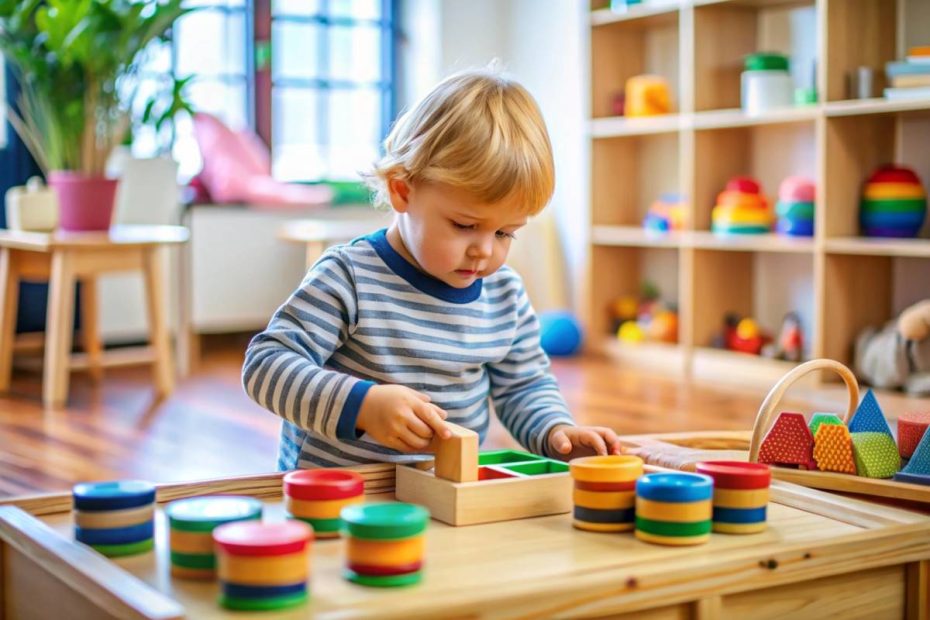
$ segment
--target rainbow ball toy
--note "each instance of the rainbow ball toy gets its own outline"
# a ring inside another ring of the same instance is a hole
[[[570,461],[570,472],[574,482],[573,499],[574,506],[573,523],[575,528],[597,532],[616,532],[633,530],[634,523],[636,495],[635,490],[636,480],[643,475],[643,462],[641,458],[629,455],[608,455],[577,458]]]
[[[312,528],[299,520],[276,523],[264,523],[257,521],[241,521],[221,525],[212,531],[217,557],[217,571],[220,585],[219,604],[229,609],[245,611],[259,611],[289,608],[306,602],[309,596],[308,583],[310,572],[310,550],[313,539]]]
[[[773,219],[771,208],[766,198],[761,192],[758,182],[748,177],[737,177],[730,180],[727,184],[725,190],[718,195],[716,205],[712,211],[712,231],[719,234],[762,234],[770,232]]]
[[[860,203],[860,220],[863,234],[868,237],[890,237],[905,238],[917,236],[925,221],[927,206],[927,200],[925,191],[918,176],[911,169],[892,165],[879,168],[871,175],[865,185]]]
[[[76,484],[72,490],[74,513],[74,532],[76,540],[90,546],[105,556],[116,557],[140,554],[152,550],[154,545],[154,523],[155,487],[151,483],[133,480]]]
[[[776,232],[789,236],[798,236],[811,237],[814,233],[815,192],[815,185],[812,180],[802,177],[793,176],[784,179],[780,185],[778,199],[776,206]]]
[[[769,466],[764,464],[733,461],[709,461],[696,464],[696,472],[712,477],[714,481],[713,502],[713,531],[730,534],[749,534],[761,532],[765,529],[771,474]]]
[[[635,536],[642,541],[656,544],[678,546],[702,544],[709,540],[712,527],[714,481],[708,475],[679,472],[644,474],[636,482]]]
[[[343,509],[363,502],[364,495],[364,478],[356,472],[330,469],[315,469],[290,472],[283,477],[283,491],[286,512],[293,518],[300,520],[312,526],[317,539],[339,538],[343,525],[340,515]]]

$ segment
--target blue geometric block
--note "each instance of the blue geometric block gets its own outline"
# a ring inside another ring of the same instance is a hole
[[[902,471],[903,473],[915,475],[930,476],[930,432],[925,431],[922,438],[909,461]]]
[[[893,476],[895,481],[913,484],[930,485],[930,475],[920,474],[910,474],[902,471],[897,473]]]
[[[863,432],[875,432],[884,433],[893,436],[884,416],[871,389],[869,389],[862,400],[848,425],[850,433]]]

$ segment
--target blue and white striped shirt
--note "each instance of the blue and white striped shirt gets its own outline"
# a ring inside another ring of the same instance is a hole
[[[328,250],[309,271],[300,286],[273,316],[266,330],[254,337],[246,351],[242,383],[251,398],[283,419],[277,467],[283,469],[421,460],[428,457],[401,453],[356,432],[356,418],[367,391],[373,384],[399,384],[424,393],[449,414],[447,420],[477,431],[483,441],[490,422],[489,396],[503,425],[527,450],[547,455],[546,439],[553,425],[574,423],[549,368],[549,360],[540,347],[538,322],[518,274],[506,267],[464,289],[454,288],[417,270],[391,247],[383,230]]]

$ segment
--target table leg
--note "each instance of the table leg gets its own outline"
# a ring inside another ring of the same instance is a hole
[[[89,276],[81,279],[82,288],[81,299],[82,323],[81,331],[83,347],[88,359],[88,372],[94,381],[100,381],[103,375],[101,362],[102,354],[102,345],[100,340],[99,323],[99,300],[96,276]]]
[[[19,279],[15,267],[15,255],[12,249],[6,248],[0,248],[0,393],[8,391],[10,386],[12,371],[12,363],[18,305]]]
[[[76,280],[71,255],[66,251],[56,251],[52,253],[46,328],[46,340],[43,376],[43,401],[45,405],[54,407],[64,405],[67,400],[69,381],[69,371],[74,321],[74,303]]]
[[[158,248],[148,248],[143,251],[143,267],[148,309],[150,329],[150,340],[155,353],[154,373],[157,391],[160,396],[166,396],[172,392],[174,385],[174,373],[170,341],[167,327],[163,272],[161,261],[161,254]]]

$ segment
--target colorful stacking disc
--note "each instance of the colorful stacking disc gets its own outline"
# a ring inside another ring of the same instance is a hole
[[[766,516],[771,478],[769,465],[736,461],[709,461],[696,464],[696,471],[714,478],[713,521],[713,530],[721,533],[740,534],[758,533],[766,528]]]
[[[860,203],[860,221],[864,235],[875,237],[913,237],[918,234],[925,220],[927,207],[926,193],[919,178],[913,171],[903,167],[885,166],[875,171],[869,178],[864,186]]]
[[[252,521],[230,523],[217,527],[213,532],[213,537],[218,549],[235,556],[266,556],[287,555],[303,551],[314,538],[312,529],[305,524],[293,521],[277,523],[264,523]]]
[[[605,532],[619,532],[633,529],[635,513],[635,481],[643,474],[643,461],[639,457],[627,455],[610,455],[579,458],[572,460],[569,466],[574,481],[573,500],[574,507],[573,518],[574,527],[588,531]]]
[[[73,494],[74,508],[82,511],[108,511],[132,508],[154,504],[155,498],[155,487],[151,483],[135,480],[76,484],[73,488]]]
[[[646,542],[668,545],[692,545],[707,542],[712,528],[712,513],[713,479],[706,475],[674,472],[647,474],[638,479],[636,486],[635,536]]]
[[[261,501],[250,497],[230,496],[215,496],[184,499],[173,502],[165,508],[169,523],[170,554],[172,574],[178,578],[209,579],[215,575],[216,558],[214,553],[212,532],[216,527],[231,522],[251,520],[260,520],[262,513],[263,505]]]
[[[72,490],[74,507],[75,539],[92,547],[102,554],[112,557],[131,555],[145,552],[153,549],[155,486],[144,481],[110,481],[95,483],[82,483],[74,486]]]
[[[292,517],[302,520],[313,526],[317,538],[334,538],[339,536],[343,525],[340,515],[342,509],[362,502],[364,497],[364,478],[356,472],[341,470],[316,469],[291,472],[284,476],[284,489],[285,509]]]
[[[357,538],[381,540],[393,540],[407,538],[421,534],[426,530],[429,519],[429,511],[419,505],[391,502],[347,507],[342,511],[341,516],[350,535]]]
[[[376,587],[396,587],[410,585],[421,581],[425,547],[424,535],[430,515],[427,510],[417,505],[398,503],[383,503],[348,507],[343,510],[341,515],[347,527],[347,561],[344,573],[345,578],[360,585]]]

